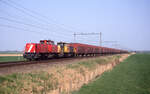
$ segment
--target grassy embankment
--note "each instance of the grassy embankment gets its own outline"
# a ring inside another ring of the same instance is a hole
[[[57,65],[41,71],[28,73],[18,73],[9,75],[1,76],[0,77],[0,94],[31,94],[29,93],[38,94],[49,93],[53,94],[57,94],[64,93],[65,94],[71,91],[79,89],[83,84],[87,83],[105,71],[111,69],[114,64],[114,62],[120,58],[122,56],[108,56],[106,57],[100,58],[96,58],[85,60],[79,61],[73,64],[65,65]]]
[[[150,94],[150,54],[135,54],[127,59],[122,63],[113,69],[112,71],[106,72],[100,77],[95,81],[90,83],[91,84],[85,85],[78,91],[73,93],[74,94]]]

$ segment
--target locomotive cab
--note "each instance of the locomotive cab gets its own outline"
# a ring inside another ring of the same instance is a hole
[[[66,43],[64,42],[59,42],[58,44],[57,42],[58,52],[60,57],[64,56],[65,50],[66,46],[65,48]]]
[[[36,56],[37,48],[37,44],[35,43],[27,43],[25,47],[25,48],[24,52],[23,57],[29,60],[32,60],[32,58],[38,58]]]

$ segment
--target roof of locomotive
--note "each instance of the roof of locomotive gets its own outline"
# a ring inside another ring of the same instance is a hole
[[[55,42],[51,40],[40,40],[40,42],[45,42],[43,41],[51,42]]]
[[[57,44],[67,44],[69,43],[65,42],[59,41],[61,42],[57,42]]]

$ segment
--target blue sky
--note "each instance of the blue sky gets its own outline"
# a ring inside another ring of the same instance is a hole
[[[114,43],[103,43],[103,46],[120,48],[124,49],[141,50],[150,50],[150,42],[149,44],[150,38],[150,0],[1,0],[0,3],[0,46],[0,50],[23,50],[26,43],[29,42],[37,42],[41,39],[49,39],[53,40],[57,42],[59,41],[74,42],[73,37],[73,32],[79,33],[102,32],[102,41],[117,41]],[[86,43],[94,45],[99,45],[99,35],[93,36],[76,36],[76,42]],[[40,15],[33,13],[26,10],[22,11],[21,7],[19,5],[23,6],[31,11],[34,11]],[[22,24],[13,22],[18,21],[24,23]],[[26,24],[31,24],[35,26],[23,25]],[[11,19],[11,22],[5,19]],[[19,4],[16,6],[15,4]]]

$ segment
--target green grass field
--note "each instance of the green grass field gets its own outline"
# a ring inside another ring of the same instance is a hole
[[[20,51],[0,51],[0,54],[22,54],[24,52]]]
[[[114,69],[108,72],[105,72],[103,75],[87,85],[85,85],[78,91],[73,92],[73,94],[150,94],[150,54],[136,54],[131,56],[123,62],[115,67]]]
[[[0,62],[4,62],[15,61],[21,61],[26,60],[21,56],[0,56]]]

